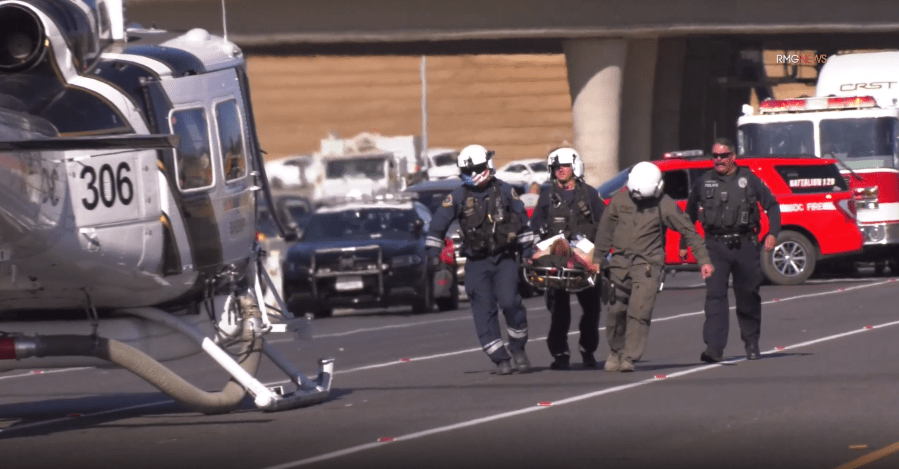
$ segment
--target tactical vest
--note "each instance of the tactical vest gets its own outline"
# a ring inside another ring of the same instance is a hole
[[[503,201],[499,183],[494,179],[488,189],[489,193],[486,197],[480,198],[473,195],[469,187],[463,185],[463,198],[461,202],[460,225],[465,244],[473,257],[485,257],[512,250],[516,246],[518,233],[524,225],[517,214],[511,211],[511,206]]]
[[[701,192],[699,202],[701,209],[698,215],[705,231],[710,234],[740,234],[757,232],[760,226],[760,216],[758,208],[758,197],[750,183],[751,172],[744,168],[738,168],[734,176],[725,181],[717,178],[713,170],[707,172],[702,179]]]
[[[583,182],[577,181],[574,191],[574,209],[563,199],[560,193],[561,189],[556,181],[552,181],[550,188],[550,205],[547,223],[548,234],[552,236],[561,233],[568,239],[573,239],[578,235],[582,235],[592,242],[595,238],[598,227],[598,223],[594,219],[590,205],[590,201]]]

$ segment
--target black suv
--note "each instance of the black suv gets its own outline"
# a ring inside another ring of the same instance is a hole
[[[284,266],[283,292],[290,309],[296,313],[311,312],[319,317],[330,315],[335,307],[361,308],[384,307],[406,304],[411,305],[414,313],[424,313],[432,310],[435,304],[442,310],[454,309],[458,304],[458,287],[454,274],[447,289],[447,277],[435,278],[441,267],[428,265],[424,242],[431,217],[430,211],[422,204],[408,200],[393,200],[356,202],[338,206],[321,208],[308,219],[299,242],[290,248]]]

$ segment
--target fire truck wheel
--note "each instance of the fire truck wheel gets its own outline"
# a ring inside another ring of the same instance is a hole
[[[794,285],[802,283],[811,276],[815,269],[817,254],[817,250],[813,243],[805,236],[795,231],[782,231],[778,237],[774,249],[769,252],[762,250],[761,266],[765,275],[772,283],[782,285]]]

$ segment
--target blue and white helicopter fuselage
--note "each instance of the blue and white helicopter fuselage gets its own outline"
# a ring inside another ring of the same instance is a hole
[[[250,102],[246,63],[239,47],[202,29],[173,33],[154,29],[124,28],[121,0],[0,0],[0,369],[85,365],[115,361],[95,350],[86,352],[71,344],[53,345],[49,334],[79,335],[121,342],[154,360],[167,360],[204,350],[228,342],[250,342],[279,327],[270,317],[290,322],[289,312],[268,314],[259,294],[265,275],[260,269],[255,234],[256,198],[267,190]],[[277,396],[223,363],[243,388],[254,394],[260,407],[270,409],[288,407]],[[301,392],[328,388],[287,370]],[[158,339],[160,327],[183,337]]]

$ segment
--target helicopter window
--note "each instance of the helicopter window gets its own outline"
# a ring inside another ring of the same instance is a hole
[[[187,190],[207,187],[213,185],[213,170],[210,155],[210,148],[206,117],[204,108],[173,111],[170,120],[172,132],[180,137],[180,142],[176,150],[176,170],[178,175],[179,185],[182,190]]]
[[[238,110],[236,100],[229,100],[216,104],[216,119],[218,127],[221,154],[224,172],[226,181],[232,181],[244,177],[246,173],[246,161],[240,116]]]

